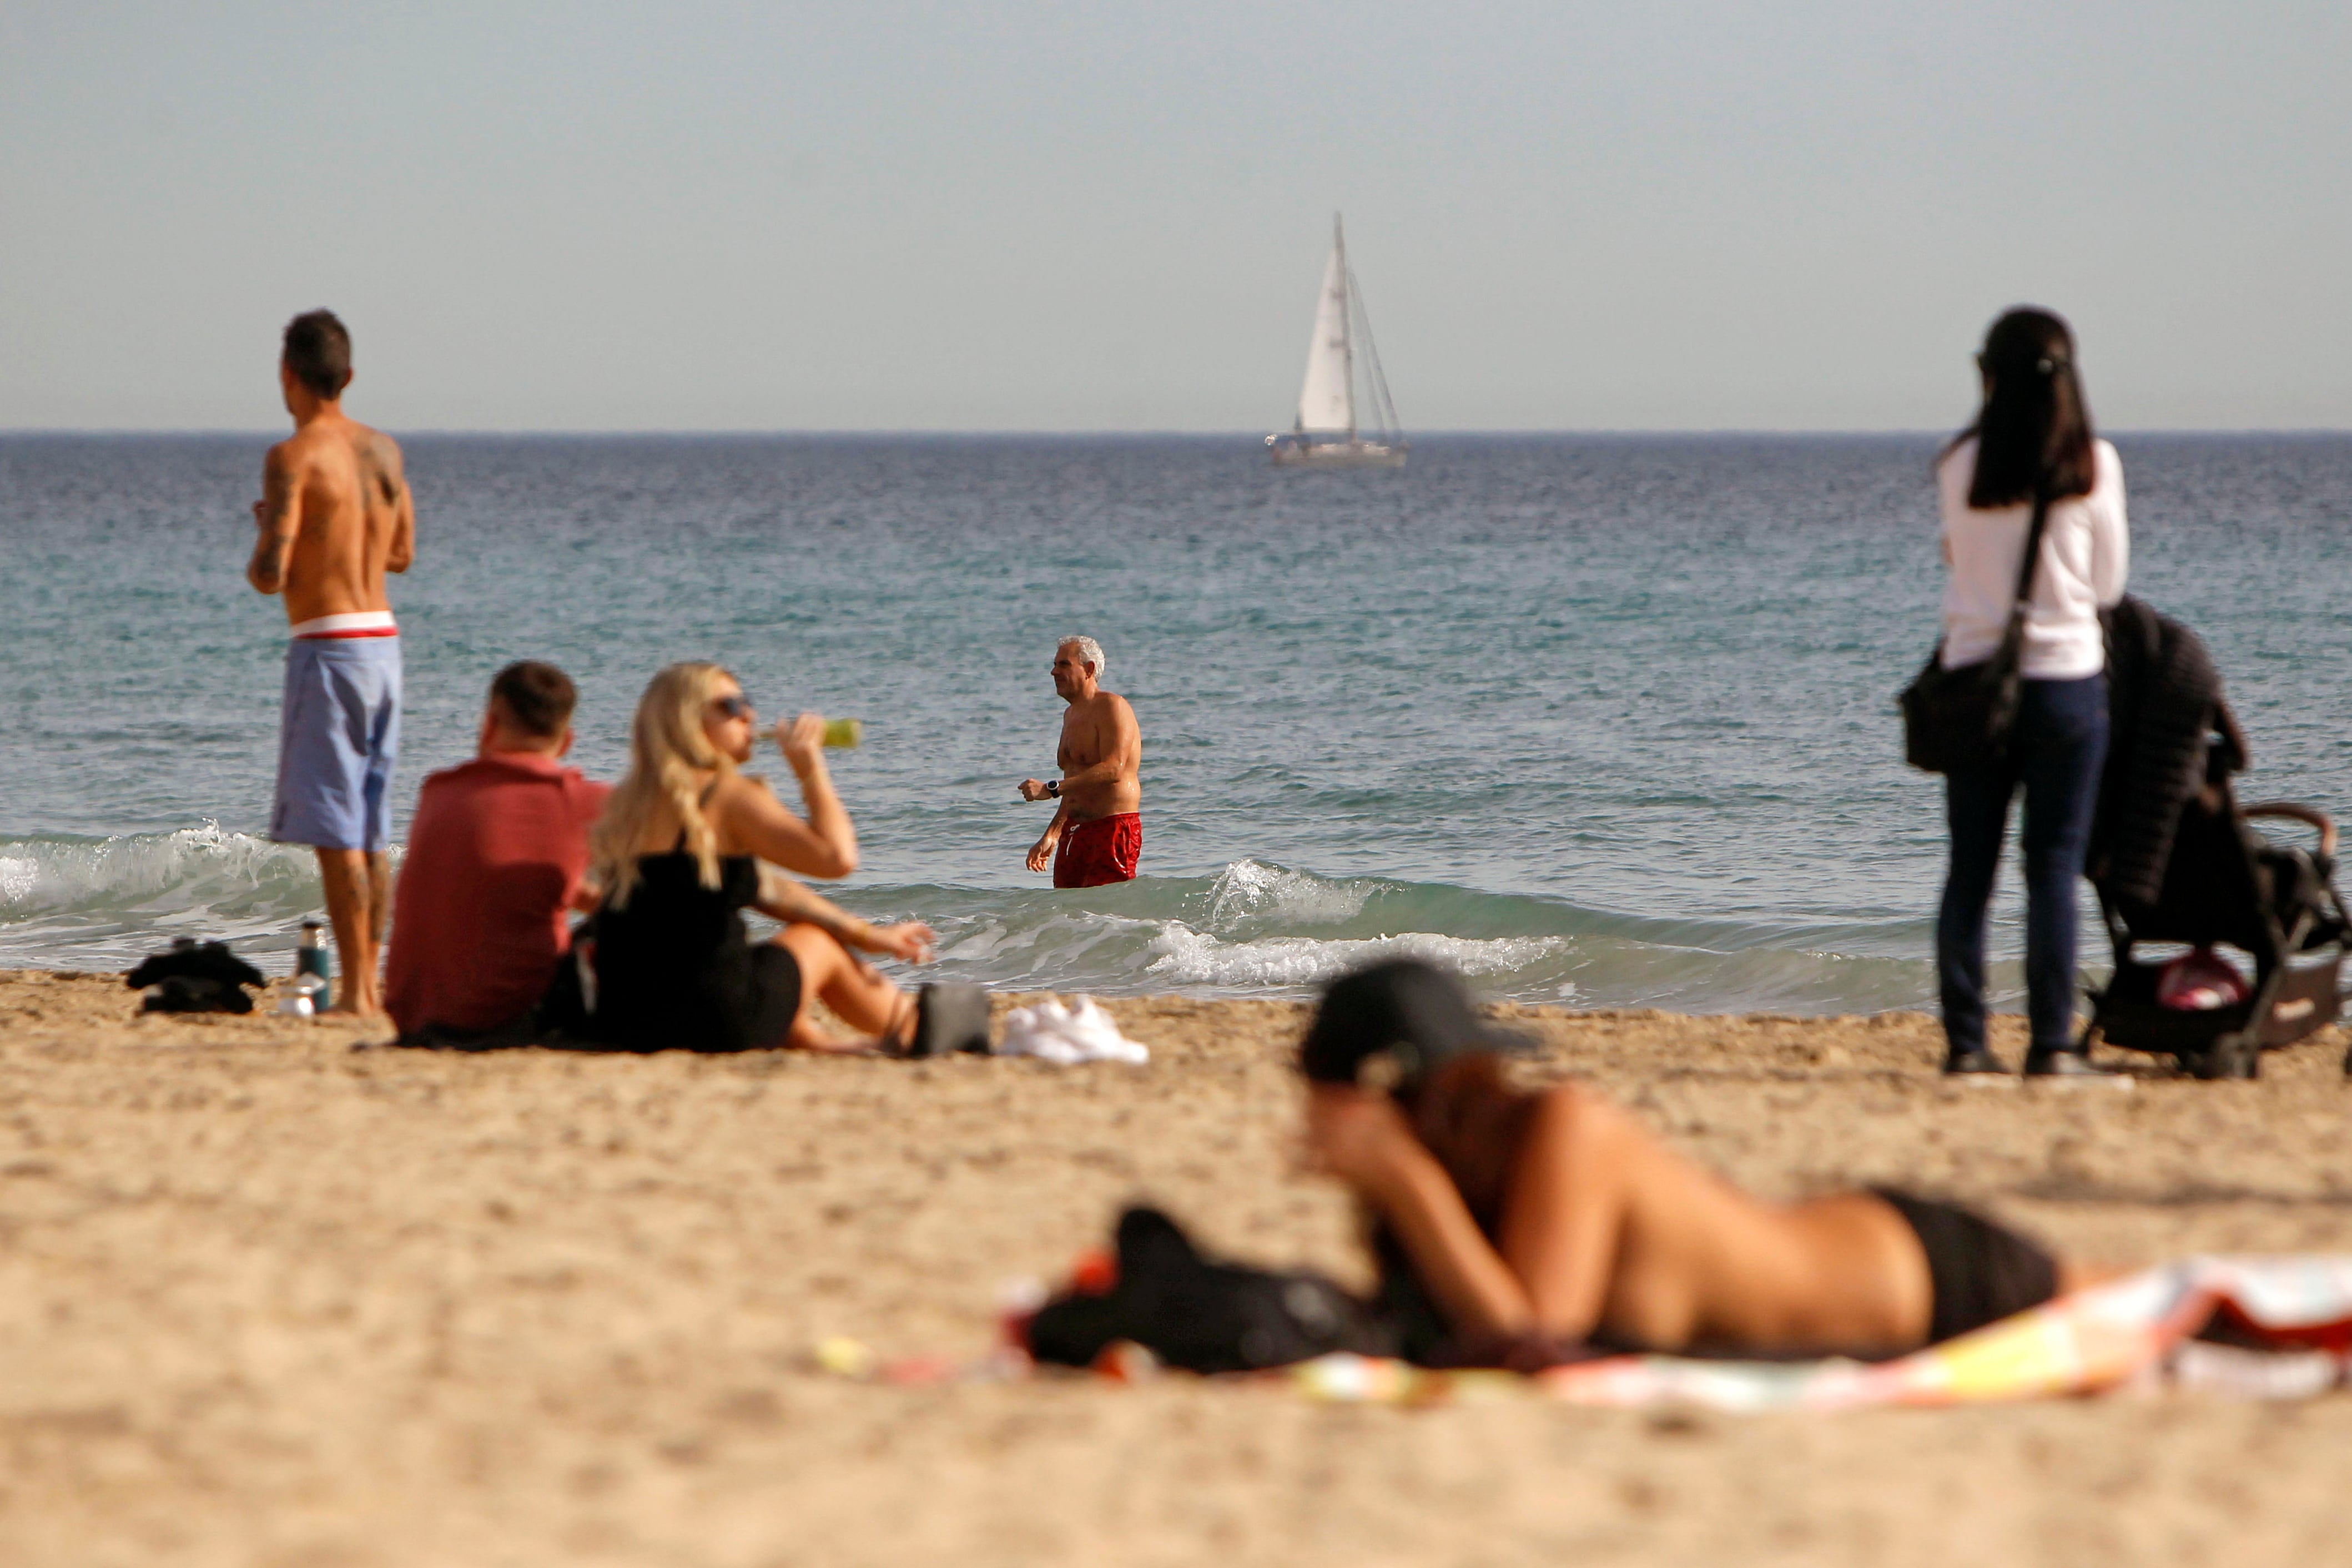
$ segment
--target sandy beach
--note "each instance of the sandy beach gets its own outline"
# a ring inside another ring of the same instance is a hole
[[[1517,1402],[1419,1410],[1314,1406],[1278,1388],[1168,1377],[1130,1388],[1079,1377],[909,1389],[846,1382],[814,1369],[813,1342],[849,1334],[887,1356],[983,1350],[1006,1279],[1058,1274],[1130,1195],[1150,1194],[1228,1253],[1361,1276],[1341,1199],[1290,1168],[1296,1004],[1155,998],[1110,1004],[1151,1065],[1056,1068],[1024,1061],[435,1054],[354,1049],[358,1030],[270,1018],[142,1018],[117,977],[22,971],[0,975],[0,1551],[10,1564],[609,1564],[1625,1563],[2316,1562],[2341,1549],[2339,1459],[2352,1436],[2352,1398],[2273,1406],[2185,1396],[1825,1417],[1604,1414]],[[2129,1089],[1945,1085],[1926,1016],[1804,1019],[1508,1009],[1546,1043],[1533,1073],[1589,1079],[1734,1180],[1774,1195],[1888,1180],[1969,1199],[2084,1256],[2129,1263],[2199,1249],[2352,1249],[2352,1167],[2340,1031],[2268,1061],[2262,1082],[2212,1086],[2147,1073]]]

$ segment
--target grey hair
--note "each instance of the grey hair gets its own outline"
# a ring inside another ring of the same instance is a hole
[[[1103,676],[1107,669],[1107,663],[1101,645],[1091,637],[1080,635],[1066,636],[1057,643],[1056,647],[1076,646],[1079,652],[1082,662],[1092,664],[1097,680]]]

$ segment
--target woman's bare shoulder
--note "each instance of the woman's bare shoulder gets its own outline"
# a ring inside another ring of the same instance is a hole
[[[1580,1129],[1628,1123],[1625,1113],[1604,1095],[1573,1081],[1561,1081],[1534,1091],[1529,1097],[1529,1130],[1540,1129],[1554,1137],[1573,1136]]]
[[[1594,1088],[1565,1081],[1536,1093],[1528,1123],[1528,1142],[1569,1155],[1575,1160],[1601,1160],[1640,1168],[1645,1180],[1696,1174],[1710,1181],[1717,1179],[1701,1166],[1673,1147],[1637,1114]]]
[[[704,810],[714,821],[745,811],[763,815],[778,808],[779,802],[762,776],[731,771],[713,779]]]
[[[710,787],[712,802],[750,798],[773,799],[773,794],[763,776],[738,771],[730,771],[715,777]]]
[[[764,779],[758,775],[730,772],[716,781],[704,809],[707,817],[722,834],[731,840],[776,824],[779,820],[792,815]]]

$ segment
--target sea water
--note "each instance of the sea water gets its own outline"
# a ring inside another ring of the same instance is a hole
[[[425,773],[469,756],[488,679],[512,658],[551,659],[582,686],[575,761],[595,778],[618,775],[635,697],[656,666],[688,657],[727,664],[769,718],[806,709],[865,720],[865,745],[827,758],[859,831],[864,863],[836,896],[870,919],[926,919],[940,933],[940,975],[1061,991],[1301,995],[1340,966],[1402,950],[1452,961],[1492,995],[1579,1005],[1821,1011],[1925,1006],[1934,996],[1928,946],[1944,848],[1939,782],[1905,768],[1893,699],[1934,641],[1940,580],[1929,469],[1939,438],[1426,437],[1402,472],[1276,472],[1253,438],[503,438],[416,435],[405,443],[419,512],[417,565],[393,585],[407,672],[395,832]],[[265,437],[7,437],[0,458],[0,964],[113,968],[179,935],[222,936],[278,971],[320,898],[310,852],[265,841],[276,752],[284,614],[243,583]],[[2124,437],[2136,591],[2209,640],[2253,747],[2244,793],[2352,810],[2352,437]],[[1127,886],[1057,894],[1022,863],[1052,808],[1018,800],[1020,779],[1050,776],[1061,710],[1047,673],[1057,637],[1094,635],[1144,728],[1144,875]],[[2020,893],[2011,877],[1998,901],[1995,981],[2015,999]],[[759,766],[794,801],[789,769],[769,750]]]

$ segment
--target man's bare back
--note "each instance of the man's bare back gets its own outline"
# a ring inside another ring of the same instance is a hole
[[[406,570],[414,556],[414,508],[397,443],[329,404],[299,424],[295,434],[271,448],[265,462],[264,498],[253,507],[260,535],[247,576],[254,588],[265,593],[283,591],[289,623],[300,624],[321,616],[389,610],[384,575]]]
[[[402,660],[383,578],[409,568],[415,553],[415,511],[396,443],[343,414],[339,400],[352,378],[349,333],[331,312],[314,310],[289,322],[279,370],[281,393],[296,431],[266,455],[263,499],[253,506],[258,534],[246,575],[261,594],[282,594],[290,629],[281,718],[278,773],[270,821],[272,840],[314,847],[341,965],[338,1008],[367,1016],[381,1012],[377,957],[390,912],[390,788],[397,754]]]

